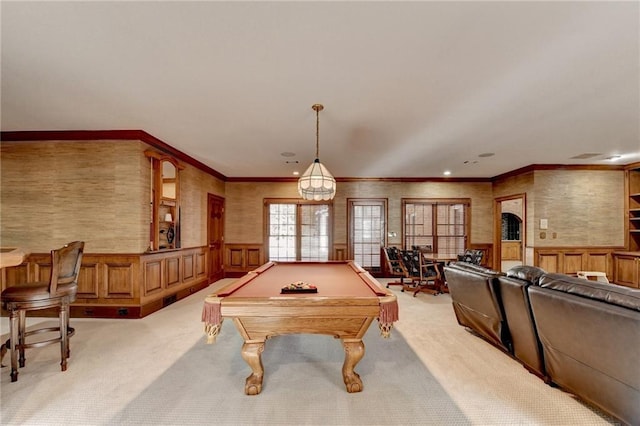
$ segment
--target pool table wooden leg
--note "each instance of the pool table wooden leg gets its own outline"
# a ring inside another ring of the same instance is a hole
[[[245,361],[250,367],[252,371],[251,375],[247,377],[245,384],[245,394],[250,395],[258,395],[261,391],[264,372],[261,356],[264,349],[265,340],[261,341],[244,342],[242,349],[242,356]]]
[[[342,370],[344,382],[346,386],[347,392],[352,393],[363,391],[363,385],[359,375],[353,370],[357,364],[363,357],[365,353],[365,349],[364,344],[361,339],[343,339],[342,341],[345,352],[345,359]]]

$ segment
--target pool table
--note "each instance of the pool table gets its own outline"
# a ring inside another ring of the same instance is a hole
[[[394,321],[398,320],[398,304],[394,294],[380,285],[370,274],[353,261],[330,261],[326,262],[270,262],[249,273],[213,294],[206,297],[202,316],[209,343],[213,343],[225,318],[231,318],[244,340],[241,354],[253,373],[246,379],[245,392],[248,396],[261,393],[264,372],[261,356],[266,340],[271,336],[296,333],[310,333],[332,335],[341,340],[346,355],[342,370],[343,377],[347,392],[360,392],[363,388],[362,382],[354,368],[364,355],[365,350],[362,339],[372,321],[377,318],[382,335],[388,337]],[[318,291],[312,294],[313,289],[305,289],[299,292],[281,294],[282,289],[298,281],[315,287]]]

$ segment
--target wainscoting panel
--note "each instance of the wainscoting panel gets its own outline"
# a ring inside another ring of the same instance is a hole
[[[172,287],[181,283],[180,276],[180,254],[165,259],[166,273],[166,288]]]
[[[190,281],[195,278],[195,273],[194,254],[188,255],[182,255],[183,277],[183,281],[186,282]]]
[[[144,273],[144,295],[147,296],[162,289],[162,263],[161,259],[155,259],[153,260],[146,261],[143,263]]]
[[[254,269],[259,267],[264,263],[262,259],[262,248],[254,248],[250,247],[246,249],[247,257],[247,265],[250,269]]]
[[[206,267],[207,263],[207,256],[205,252],[196,252],[194,254],[196,261],[196,278],[198,279],[207,278],[207,271]]]
[[[224,245],[224,267],[225,277],[238,277],[257,268],[266,262],[262,244],[246,244],[235,243]]]
[[[605,252],[601,253],[597,252],[591,252],[587,257],[586,264],[587,266],[586,271],[609,271],[608,267],[611,263],[612,260],[610,252]]]
[[[228,261],[229,259],[228,266],[231,268],[243,268],[244,262],[244,257],[245,249],[236,247],[229,247],[228,250]]]
[[[583,253],[579,252],[564,252],[564,265],[563,269],[566,273],[571,274],[576,274],[578,271],[585,270],[583,267]]]
[[[196,247],[163,252],[136,254],[106,254],[84,253],[78,283],[78,297],[71,307],[71,317],[136,318],[147,315],[208,286],[206,265],[207,247]],[[22,282],[48,281],[51,269],[50,254],[38,253],[29,255],[25,263],[15,267],[3,268],[1,276],[3,289]],[[41,311],[41,315],[58,315],[54,311]]]
[[[81,266],[78,282],[78,290],[77,297],[84,298],[95,299],[99,297],[99,264],[96,262],[83,262]]]
[[[548,272],[560,273],[574,275],[579,271],[592,271],[605,272],[610,281],[613,281],[613,260],[612,253],[621,248],[617,247],[546,247],[544,248],[534,248],[534,253],[535,265],[540,267]]]
[[[135,280],[134,275],[134,265],[130,262],[123,263],[119,262],[111,262],[107,261],[103,263],[104,279],[104,287],[105,292],[102,297],[109,298],[130,298],[134,296],[134,284]]]

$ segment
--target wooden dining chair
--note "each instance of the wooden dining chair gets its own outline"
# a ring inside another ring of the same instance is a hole
[[[25,349],[39,347],[60,342],[61,358],[61,371],[67,371],[67,359],[70,355],[69,338],[74,335],[75,330],[69,326],[69,306],[76,299],[78,277],[85,243],[79,241],[70,243],[59,249],[51,250],[51,272],[49,281],[21,283],[7,288],[1,293],[3,307],[8,311],[10,320],[10,337],[5,345],[11,352],[11,382],[17,381],[18,373],[18,363],[20,368],[25,367]],[[55,327],[44,327],[26,332],[26,312],[52,308],[57,309],[59,318],[59,325]],[[27,337],[35,334],[59,332],[59,336],[51,339],[33,342],[27,342]]]

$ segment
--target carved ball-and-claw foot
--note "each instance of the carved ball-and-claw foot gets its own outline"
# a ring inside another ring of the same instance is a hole
[[[345,359],[342,370],[344,383],[345,383],[347,392],[353,393],[362,391],[363,385],[359,375],[353,370],[357,364],[364,356],[365,350],[363,342],[359,339],[351,340],[344,339],[343,344],[345,352]]]
[[[245,395],[257,395],[261,392],[262,386],[263,377],[255,375],[256,374],[252,374],[246,379],[245,386]]]
[[[354,372],[352,375],[346,376],[344,378],[344,384],[345,382],[347,392],[352,393],[360,392],[363,390],[363,386],[362,381],[357,373]]]

